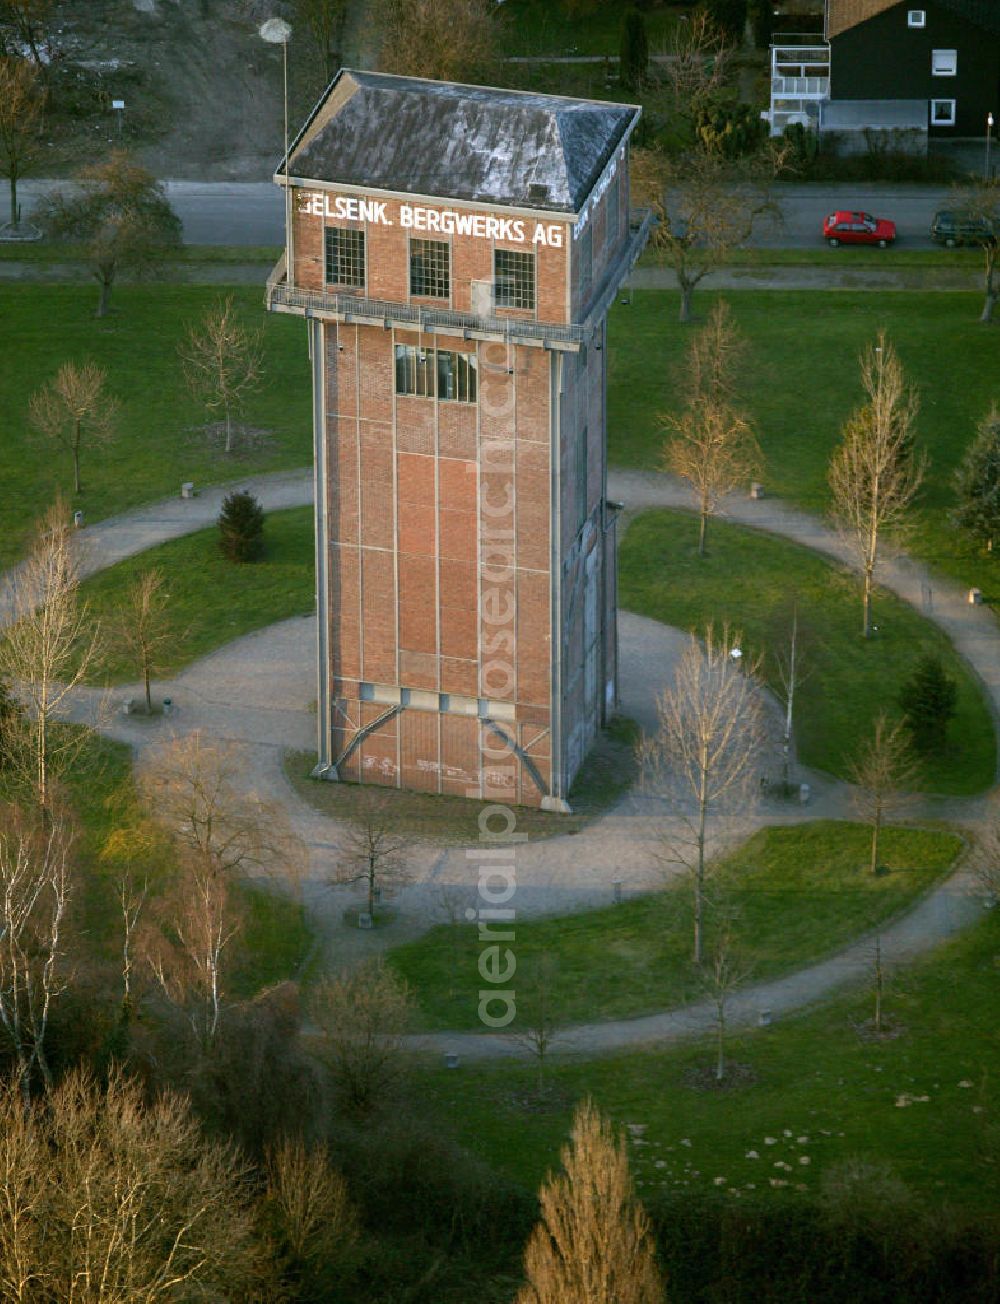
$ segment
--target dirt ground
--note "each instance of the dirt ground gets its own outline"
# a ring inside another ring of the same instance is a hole
[[[53,155],[65,164],[49,171],[73,170],[81,156],[94,158],[95,145],[110,147],[117,142],[116,120],[109,101],[116,97],[126,100],[124,142],[143,164],[163,179],[214,180],[267,180],[282,151],[281,48],[261,41],[257,27],[268,16],[291,17],[288,0],[63,0],[59,9],[57,43],[70,59],[99,80],[99,108],[80,118],[64,113],[60,122],[62,140]],[[322,78],[304,32],[298,32],[289,47],[291,125],[301,122],[322,89]]]

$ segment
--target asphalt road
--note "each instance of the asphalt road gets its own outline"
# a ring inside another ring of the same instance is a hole
[[[784,221],[760,230],[752,243],[762,247],[810,248],[819,245],[822,217],[838,208],[863,209],[897,222],[901,247],[931,248],[928,230],[935,209],[947,206],[950,191],[945,187],[879,184],[875,185],[778,185],[774,190]],[[269,181],[217,183],[166,181],[168,197],[184,224],[184,239],[191,244],[280,245],[284,239],[281,190]],[[39,194],[54,183],[28,180],[18,187],[25,211],[28,215]]]

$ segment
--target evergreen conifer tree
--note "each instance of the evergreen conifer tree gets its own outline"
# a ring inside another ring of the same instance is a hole
[[[224,500],[218,521],[220,532],[220,546],[225,556],[233,562],[244,563],[257,560],[263,551],[264,513],[259,501],[247,491],[233,491]]]

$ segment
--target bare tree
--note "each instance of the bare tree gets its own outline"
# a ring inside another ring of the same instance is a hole
[[[794,716],[797,693],[809,674],[808,658],[809,640],[800,614],[798,597],[793,594],[787,607],[778,614],[771,641],[771,657],[779,688],[778,696],[784,709],[782,745],[783,761],[783,783],[787,793],[790,777],[790,766],[794,735]]]
[[[241,325],[232,296],[228,296],[205,314],[199,326],[191,327],[179,350],[187,383],[192,395],[210,411],[221,411],[225,430],[225,452],[232,452],[235,445],[234,419],[242,413],[246,398],[260,386],[263,368],[263,331]]]
[[[119,637],[135,659],[143,681],[147,713],[152,715],[151,676],[162,666],[162,658],[167,648],[176,638],[169,614],[164,574],[157,568],[152,568],[136,577],[128,586],[118,619],[117,630]]]
[[[695,333],[690,341],[682,365],[677,368],[676,377],[677,388],[690,407],[704,402],[737,405],[745,378],[748,347],[746,339],[734,320],[730,304],[720,298],[714,305],[704,326]]]
[[[181,867],[172,885],[156,903],[152,927],[145,932],[144,953],[150,969],[166,999],[185,1015],[199,1045],[206,1051],[216,1039],[222,1014],[232,944],[242,931],[243,919],[235,883],[210,856],[189,851],[181,856]]]
[[[751,975],[751,967],[740,957],[734,919],[731,911],[716,904],[716,922],[707,960],[699,968],[698,976],[702,988],[711,1001],[715,1011],[716,1047],[715,1079],[720,1083],[726,1078],[726,1047],[729,1003],[734,992],[745,984]]]
[[[127,1010],[132,1007],[132,976],[135,963],[134,941],[149,889],[148,879],[143,879],[140,884],[134,875],[126,872],[120,878],[118,884],[118,898],[122,920],[122,960],[123,1008]]]
[[[182,225],[167,201],[164,186],[145,169],[132,163],[124,151],[115,151],[107,162],[84,167],[76,173],[74,191],[54,193],[40,211],[41,220],[53,236],[85,241],[91,272],[101,288],[96,316],[104,317],[109,309],[112,289],[120,270],[127,267],[140,276],[148,272],[165,256],[180,246]]]
[[[494,5],[488,0],[379,0],[375,10],[375,22],[381,37],[379,68],[384,72],[441,80],[488,83],[499,68],[497,22]]]
[[[684,324],[692,320],[692,297],[701,281],[727,262],[733,250],[742,247],[763,223],[777,221],[780,216],[770,194],[770,185],[783,163],[783,155],[769,147],[745,159],[730,160],[715,152],[696,150],[676,158],[654,148],[633,150],[631,168],[632,187],[637,202],[651,208],[656,220],[651,237],[651,248],[660,263],[672,267],[680,290],[679,320]]]
[[[0,811],[0,1026],[13,1056],[19,1088],[25,1101],[29,1099],[36,1070],[47,1087],[53,1084],[45,1048],[52,1002],[65,987],[67,977],[64,964],[66,916],[72,881],[72,836],[66,815],[56,808],[45,817],[39,812],[29,814],[13,806]]]
[[[133,1007],[133,984],[141,957],[137,946],[141,933],[140,926],[150,893],[150,887],[162,882],[174,869],[174,855],[163,830],[150,819],[137,815],[130,789],[126,800],[108,802],[108,813],[113,826],[100,851],[98,859],[105,871],[115,880],[122,928],[121,970],[122,974],[122,1008],[127,1014]]]
[[[342,836],[341,858],[329,882],[333,887],[364,883],[367,896],[367,913],[374,918],[377,906],[383,897],[406,885],[412,877],[404,862],[406,840],[393,831],[391,799],[384,793],[372,788],[361,788],[358,794],[358,808],[355,822],[348,824]]]
[[[841,443],[832,456],[828,472],[834,519],[853,552],[863,577],[863,637],[871,636],[873,587],[883,536],[900,532],[924,476],[926,458],[913,452],[913,427],[919,405],[915,391],[907,384],[899,358],[884,332],[880,332],[875,345],[867,347],[860,359],[862,384],[868,398],[845,423]]]
[[[403,1037],[412,1022],[412,1004],[407,984],[379,960],[370,961],[354,970],[324,981],[315,991],[311,1006],[313,1018],[323,1034],[320,1053],[330,1070],[335,1084],[348,1104],[360,1113],[366,1113],[393,1091],[404,1073],[407,1061]]]
[[[55,378],[31,397],[29,407],[30,422],[40,434],[72,455],[75,493],[82,492],[80,461],[82,447],[92,448],[110,443],[114,438],[117,401],[105,392],[106,372],[91,362],[79,365],[69,362],[61,366]]]
[[[997,258],[1000,247],[1000,177],[995,176],[986,180],[973,182],[959,189],[956,194],[956,215],[959,220],[978,228],[977,242],[982,246],[984,264],[984,302],[980,320],[984,324],[992,324],[994,309],[1000,290],[996,280]]]
[[[861,744],[857,757],[850,769],[850,777],[855,786],[853,801],[860,818],[871,827],[869,869],[872,874],[878,873],[880,836],[884,823],[906,808],[910,801],[908,793],[917,775],[917,768],[912,756],[908,735],[903,722],[890,723],[884,712],[876,717],[871,737]]]
[[[611,1127],[588,1099],[576,1109],[569,1145],[562,1148],[563,1173],[549,1176],[540,1191],[541,1219],[530,1236],[525,1255],[526,1284],[517,1295],[516,1304],[662,1304],[665,1298],[662,1278],[656,1263],[654,1241],[645,1210],[635,1198],[623,1137],[614,1138]]]
[[[535,1058],[537,1067],[537,1089],[540,1096],[545,1093],[545,1074],[548,1054],[559,1035],[554,994],[557,965],[555,957],[549,952],[543,952],[537,959],[532,980],[526,990],[519,991],[519,1002],[524,1021],[518,1037]]]
[[[263,876],[297,887],[306,853],[302,841],[295,836],[283,807],[240,789],[237,781],[246,764],[242,752],[233,745],[206,742],[199,730],[175,739],[160,747],[139,780],[152,814],[169,832],[183,852],[213,865],[224,877]]]
[[[723,31],[704,8],[698,8],[684,21],[675,25],[665,51],[668,57],[661,65],[671,108],[671,123],[682,123],[681,144],[690,144],[695,134],[695,125],[702,112],[720,97],[727,83],[735,51]]]
[[[101,630],[79,598],[79,574],[62,505],[58,502],[39,523],[32,549],[24,563],[6,575],[5,591],[0,596],[0,608],[7,616],[8,626],[0,640],[0,677],[10,680],[27,704],[25,725],[36,799],[45,807],[49,800],[51,779],[73,762],[85,740],[85,734],[55,736],[54,724],[68,707],[74,691],[101,656]]]
[[[339,63],[338,55],[342,42],[347,9],[347,0],[295,0],[297,16],[311,36],[322,63],[325,82],[330,83]]]
[[[207,744],[197,732],[161,746],[139,781],[153,816],[169,831],[179,851],[180,866],[176,879],[157,903],[144,943],[148,964],[165,997],[185,1015],[203,1048],[212,1044],[218,1032],[224,1004],[228,963],[243,924],[239,887],[250,876],[265,876],[298,889],[306,849],[291,829],[283,809],[239,790],[236,781],[242,767],[240,753],[232,747]]]
[[[0,57],[0,174],[8,178],[10,197],[10,227],[16,231],[20,226],[20,212],[17,200],[17,185],[20,178],[30,173],[40,156],[44,99],[38,65],[18,57]]]
[[[7,1300],[58,1300],[84,1304],[162,1304],[183,1298],[242,1298],[252,1279],[253,1253],[250,1189],[246,1167],[231,1148],[203,1139],[186,1098],[165,1092],[146,1105],[141,1086],[113,1071],[105,1089],[81,1071],[72,1071],[49,1095],[26,1110],[13,1080],[0,1089],[0,1128],[4,1134],[5,1209],[16,1209],[17,1222],[0,1232],[0,1279]]]
[[[286,1139],[267,1150],[265,1159],[266,1187],[261,1210],[264,1237],[268,1247],[268,1264],[282,1283],[297,1283],[301,1297],[319,1298],[324,1276],[340,1269],[349,1261],[360,1239],[360,1225],[343,1176],[332,1167],[326,1152],[321,1146],[309,1150],[301,1139]]]
[[[699,556],[705,556],[708,518],[716,512],[721,499],[751,478],[763,458],[749,422],[735,407],[732,400],[733,377],[741,354],[741,341],[726,303],[718,302],[707,325],[693,338],[687,357],[687,403],[680,413],[663,416],[664,428],[672,434],[663,450],[663,467],[688,482],[699,513]]]
[[[757,789],[757,768],[766,733],[760,691],[752,669],[744,670],[738,639],[726,628],[718,638],[710,625],[703,641],[693,635],[678,662],[673,683],[657,700],[658,729],[645,758],[668,782],[678,801],[678,812],[687,835],[670,839],[670,856],[684,864],[692,875],[694,894],[693,963],[702,963],[707,859],[706,842],[709,817],[720,810],[745,808]]]

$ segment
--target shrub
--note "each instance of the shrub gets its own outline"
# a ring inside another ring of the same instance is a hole
[[[807,173],[814,163],[818,154],[819,142],[818,132],[800,123],[792,123],[786,127],[783,133],[783,141],[788,150],[785,169],[789,174]]]
[[[263,552],[264,512],[258,500],[247,491],[233,491],[224,500],[218,521],[220,532],[220,546],[226,558],[238,564],[257,560]]]
[[[705,108],[699,113],[696,123],[697,133],[705,149],[731,159],[743,157],[756,151],[764,139],[767,129],[757,110],[746,104],[715,104]]]
[[[948,725],[956,710],[957,686],[955,680],[948,676],[939,657],[933,653],[920,658],[913,672],[902,688],[898,700],[916,750],[924,754],[939,753],[945,745]]]

